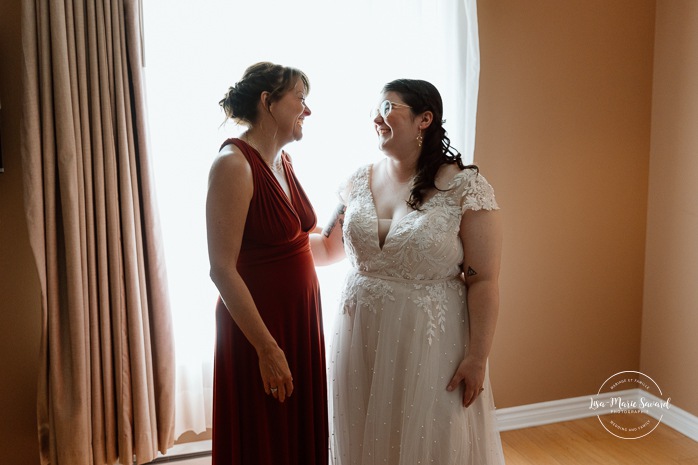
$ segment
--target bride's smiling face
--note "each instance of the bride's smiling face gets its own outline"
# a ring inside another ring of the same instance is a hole
[[[378,137],[378,145],[380,150],[389,153],[394,153],[406,149],[414,149],[416,146],[416,137],[419,131],[417,123],[410,107],[403,100],[397,92],[386,92],[381,94],[377,108],[374,111],[374,127]]]

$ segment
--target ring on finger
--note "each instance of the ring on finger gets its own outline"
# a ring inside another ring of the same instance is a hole
[[[278,390],[278,388],[272,387],[271,386],[270,390],[272,393],[276,393]]]

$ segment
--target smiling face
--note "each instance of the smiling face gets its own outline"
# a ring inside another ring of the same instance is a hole
[[[277,137],[283,138],[286,142],[296,141],[302,139],[303,135],[302,128],[305,118],[311,114],[311,111],[305,102],[305,98],[307,94],[307,90],[302,80],[298,79],[295,86],[284,94],[279,100],[272,103],[269,110],[278,125]]]
[[[394,103],[390,112],[384,117],[379,113],[374,119],[374,125],[378,138],[378,145],[379,149],[389,154],[397,154],[414,151],[418,148],[416,139],[420,129],[420,121],[415,116],[411,110],[398,93],[390,91],[382,94],[379,99],[379,103],[387,100]]]

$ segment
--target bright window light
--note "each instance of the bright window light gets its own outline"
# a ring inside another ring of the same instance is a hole
[[[304,125],[304,139],[285,148],[293,160],[295,171],[315,208],[320,226],[325,224],[337,202],[336,192],[341,182],[360,166],[381,159],[369,111],[377,104],[382,85],[396,78],[417,78],[431,81],[442,93],[446,126],[453,145],[463,153],[465,163],[471,160],[477,87],[477,29],[474,25],[475,40],[466,41],[464,9],[474,9],[474,0],[351,1],[222,1],[147,0],[143,2],[144,16],[146,75],[150,141],[166,259],[176,342],[177,374],[177,435],[189,430],[200,432],[211,426],[212,366],[215,333],[214,310],[218,294],[210,279],[205,227],[205,201],[209,168],[223,140],[239,135],[243,129],[231,123],[223,125],[224,115],[218,104],[228,88],[240,79],[247,66],[263,60],[301,69],[309,76],[311,88],[307,101],[312,113]],[[337,305],[347,263],[318,269],[322,292],[326,342],[330,344]]]

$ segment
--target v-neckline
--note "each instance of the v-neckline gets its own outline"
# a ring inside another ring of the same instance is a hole
[[[288,185],[288,195],[286,192],[270,167],[264,160],[257,149],[255,148],[248,142],[238,138],[237,139],[251,149],[252,155],[256,157],[259,162],[262,166],[262,168],[271,179],[279,195],[283,200],[284,203],[299,220],[300,222],[300,217],[293,202],[293,188],[289,179],[288,171],[286,168],[286,162],[285,158],[286,152],[281,151],[281,167],[284,172],[284,176]]]
[[[289,194],[286,193],[269,165],[265,161],[257,149],[247,142],[241,139],[239,139],[249,147],[260,162],[263,168],[272,179],[274,184],[287,206],[297,215],[297,211],[293,202],[293,192],[286,165],[285,158],[285,152],[282,150],[281,163],[284,177],[289,188]]]
[[[380,240],[379,221],[375,199],[371,187],[371,182],[373,175],[373,165],[368,165],[368,171],[366,179],[368,193],[373,212],[373,225],[375,229],[375,238],[377,247],[381,253],[383,252],[389,240],[393,235],[392,233],[397,229],[402,221],[409,216],[420,210],[413,210],[404,215],[397,220],[391,220],[391,226],[387,232],[382,245]]]
[[[366,186],[373,211],[373,225],[375,229],[375,234],[376,246],[381,253],[384,251],[389,239],[393,236],[393,234],[404,220],[411,215],[422,210],[413,210],[404,215],[397,220],[391,222],[391,226],[386,234],[382,246],[380,241],[379,226],[379,220],[377,212],[377,208],[371,185],[373,174],[374,165],[370,164],[368,167],[366,179]],[[426,206],[439,195],[452,189],[457,176],[462,172],[462,171],[453,176],[444,190],[437,189],[437,192],[421,205],[422,208]]]
[[[283,174],[289,189],[288,194],[284,189],[276,175],[276,174],[268,164],[262,160],[264,166],[274,181],[278,190],[280,191],[287,203],[295,209],[293,205],[293,200],[292,195],[291,184],[289,180],[289,177],[287,172],[283,154],[282,153],[282,158],[281,163]]]

